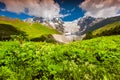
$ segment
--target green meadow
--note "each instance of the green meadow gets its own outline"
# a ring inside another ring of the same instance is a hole
[[[43,42],[28,42],[24,41],[22,47],[20,47],[20,45],[19,41],[1,41],[0,44],[0,80],[119,80],[120,78],[120,34],[115,36],[101,37],[88,40],[86,40],[74,42],[67,44],[55,44]]]

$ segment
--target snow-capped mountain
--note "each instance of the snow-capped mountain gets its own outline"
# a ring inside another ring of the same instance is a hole
[[[59,18],[53,18],[52,20],[43,18],[41,17],[35,17],[34,19],[33,17],[33,22],[39,22],[43,24],[51,27],[57,30],[62,33],[64,31],[63,28],[64,27],[63,24],[64,22]]]
[[[80,18],[80,20],[79,20],[77,25],[81,26],[80,27],[80,31],[82,35],[86,30],[88,28],[99,22],[103,20],[105,18],[96,18],[89,16],[85,16],[87,17]]]
[[[23,21],[27,22],[31,22],[30,23],[34,22],[38,22],[44,24],[42,25],[46,25],[55,29],[61,33],[65,32],[64,31],[64,25],[63,27],[64,22],[59,18],[54,18],[50,20],[51,19],[47,19],[40,17],[36,17],[32,18],[29,18]]]

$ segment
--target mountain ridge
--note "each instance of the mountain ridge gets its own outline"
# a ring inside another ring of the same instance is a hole
[[[31,18],[24,20],[24,22],[18,19],[13,19],[5,17],[0,17],[1,20],[0,21],[1,25],[2,23],[6,23],[13,26],[17,26],[18,29],[22,31],[27,31],[27,34],[32,34],[28,36],[30,37],[28,38],[35,38],[40,37],[41,31],[42,33],[43,34],[48,34],[50,31],[50,34],[57,34],[52,36],[54,37],[56,41],[58,37],[58,36],[62,38],[59,40],[64,40],[62,41],[63,43],[65,39],[66,40],[65,43],[66,41],[71,42],[75,40],[82,40],[86,33],[90,31],[90,30],[94,30],[92,31],[99,29],[100,27],[104,27],[101,25],[106,25],[120,20],[120,16],[113,17],[109,18],[96,18],[88,16],[85,17],[81,18],[71,22],[64,22],[60,19],[58,18],[54,18],[51,20],[47,20],[43,18],[35,17],[37,18]],[[58,30],[61,34],[57,35],[59,33],[57,32]],[[25,28],[27,27],[28,25],[28,28]],[[41,28],[39,27],[40,25],[41,27]],[[25,25],[26,27],[24,27]],[[56,29],[57,31],[55,31]],[[37,32],[38,34],[36,34]],[[37,35],[39,34],[39,36]],[[35,26],[37,27],[34,27]]]
[[[65,36],[63,37],[71,41],[78,40],[84,39],[83,38],[86,34],[87,33],[90,31],[93,31],[98,29],[102,27],[103,27],[103,25],[111,24],[113,22],[119,21],[120,19],[119,17],[120,17],[120,16],[117,16],[108,18],[96,18],[89,16],[85,16],[83,17],[73,21],[65,22],[63,21],[59,18],[53,18],[52,20],[48,20],[43,18],[37,18],[39,17],[33,18],[33,22],[39,22],[43,24],[44,25],[48,25],[60,32],[62,33],[61,36],[61,37]]]

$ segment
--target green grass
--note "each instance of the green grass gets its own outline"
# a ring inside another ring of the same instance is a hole
[[[6,42],[0,42],[0,80],[119,80],[120,78],[120,35],[115,35],[117,36],[101,37],[88,40],[79,41],[68,44],[62,44],[64,45],[39,42],[23,42],[23,44],[21,48],[18,41],[14,42],[12,41]]]
[[[30,39],[34,38],[39,37],[42,35],[53,34],[57,34],[59,33],[55,30],[49,27],[43,25],[39,23],[30,23],[24,22],[18,19],[13,19],[5,17],[0,17],[0,24],[10,25],[11,26],[15,28],[19,31],[25,32],[28,36],[26,36]],[[9,31],[7,31],[8,33],[9,35]],[[1,31],[1,26],[0,29]],[[3,27],[5,28],[7,27]],[[2,29],[4,30],[6,29]]]

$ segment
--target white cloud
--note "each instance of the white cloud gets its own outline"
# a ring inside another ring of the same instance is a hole
[[[76,9],[74,8],[70,11],[72,12]]]
[[[64,14],[63,16],[61,13],[59,17],[63,18],[71,15],[71,13],[67,13],[69,14]]]
[[[5,9],[1,9],[1,11],[7,11]]]
[[[80,3],[80,8],[81,8],[86,11],[85,16],[102,17],[110,17],[120,15],[120,14],[118,14],[119,9],[120,11],[120,0],[85,0],[81,5]]]
[[[58,13],[60,12],[60,8],[58,4],[53,1],[55,0],[0,0],[0,1],[5,3],[6,5],[6,10],[9,11],[14,12],[18,14],[23,13],[25,13],[32,16],[41,17],[52,19],[51,18],[61,15]],[[25,9],[28,9],[28,13],[25,12]]]

